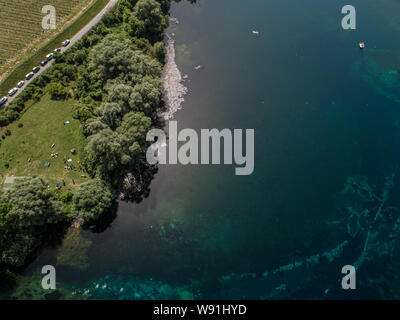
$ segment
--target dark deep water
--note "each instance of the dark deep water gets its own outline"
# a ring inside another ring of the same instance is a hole
[[[28,267],[21,283],[5,296],[27,297],[25,287],[35,287],[41,265],[52,264],[57,267],[57,282],[67,292],[85,293],[93,298],[133,298],[146,299],[172,297],[184,298],[338,298],[381,298],[380,292],[385,292],[385,298],[396,298],[400,289],[399,282],[394,281],[388,267],[399,262],[399,257],[375,258],[363,267],[358,289],[352,293],[340,291],[341,267],[352,263],[362,247],[357,237],[353,238],[329,223],[343,216],[345,209],[337,196],[344,187],[347,177],[360,174],[367,177],[380,191],[386,176],[390,175],[399,163],[400,113],[400,81],[396,72],[400,67],[400,2],[394,0],[374,1],[370,0],[352,1],[357,10],[357,30],[342,30],[341,25],[343,1],[202,0],[195,6],[185,2],[173,5],[171,16],[179,18],[180,24],[171,23],[169,33],[175,33],[177,61],[183,75],[190,76],[184,83],[189,90],[182,109],[175,115],[179,128],[219,128],[255,128],[255,172],[249,176],[234,176],[234,166],[162,166],[152,183],[150,196],[139,204],[120,203],[117,217],[105,232],[97,234],[84,232],[81,246],[48,248]],[[352,241],[341,257],[328,265],[321,264],[306,271],[269,278],[263,273],[334,248],[345,240]],[[383,274],[383,280],[367,287],[367,276]],[[396,206],[399,179],[395,179],[391,205]],[[358,41],[366,41],[367,47],[363,52],[358,49]],[[251,30],[259,30],[259,35],[252,34]],[[201,70],[193,70],[198,65],[204,66]]]

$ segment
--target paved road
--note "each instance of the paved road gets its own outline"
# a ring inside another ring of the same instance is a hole
[[[108,4],[102,9],[96,17],[95,17],[84,27],[74,36],[70,39],[71,43],[66,47],[62,47],[60,43],[61,52],[68,50],[68,48],[78,41],[94,26],[98,23],[101,19],[111,8],[117,4],[118,0],[110,0]],[[5,105],[1,106],[0,110],[5,108],[11,101],[15,99],[18,95],[29,83],[31,81],[37,77],[43,72],[47,69],[53,64],[54,60],[50,60],[44,67],[40,67],[40,71],[33,76],[30,80],[20,79],[26,82],[22,87],[18,89],[17,93],[12,97],[7,96],[9,100]],[[27,74],[33,70],[27,70],[26,73]],[[15,83],[15,88],[17,85]]]

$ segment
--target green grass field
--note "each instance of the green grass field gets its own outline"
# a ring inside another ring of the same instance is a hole
[[[26,55],[21,58],[21,62],[17,63],[2,81],[0,84],[0,96],[6,95],[9,90],[15,86],[17,82],[24,79],[25,75],[30,72],[33,67],[39,64],[48,53],[53,51],[56,48],[61,46],[61,42],[73,36],[102,10],[108,2],[108,0],[94,0],[92,4],[82,12],[82,14],[73,22],[53,37],[44,45],[36,50],[29,56]],[[8,0],[0,0],[0,5],[3,2],[12,2]],[[52,1],[47,1],[46,4],[51,4]],[[63,0],[58,0],[58,2],[66,2]],[[87,0],[78,0],[82,2]],[[77,0],[71,2],[72,6],[72,2],[77,2]],[[1,29],[4,27],[0,25]],[[0,40],[0,46],[1,44],[1,38]]]
[[[47,93],[40,101],[31,105],[22,116],[20,119],[7,127],[2,129],[0,133],[5,139],[1,138],[0,153],[0,182],[3,183],[6,176],[39,176],[49,183],[52,189],[64,179],[67,188],[75,188],[81,183],[89,179],[81,177],[83,173],[79,168],[80,157],[83,153],[84,142],[84,138],[79,127],[81,123],[71,117],[74,100],[58,101],[51,100]],[[68,164],[78,167],[73,170],[68,170],[64,168]],[[7,129],[11,131],[11,136],[4,135]],[[51,153],[58,153],[58,158],[52,158]],[[76,155],[71,154],[71,149],[76,149]],[[51,162],[49,167],[44,166],[44,162]],[[65,162],[65,159],[72,159],[72,162]],[[5,168],[7,162],[10,168]],[[66,121],[70,121],[70,124],[65,124]],[[24,124],[21,128],[19,124]],[[52,149],[52,144],[56,145]]]

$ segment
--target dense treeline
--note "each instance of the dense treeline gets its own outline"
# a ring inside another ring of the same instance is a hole
[[[23,180],[17,180],[14,184],[10,191],[5,193],[0,196],[0,265],[20,266],[24,264],[29,255],[40,243],[42,238],[51,227],[65,220],[65,216],[63,212],[63,203],[54,193],[48,192],[46,183],[41,178],[28,178]]]
[[[83,167],[93,179],[81,185],[75,192],[49,191],[46,183],[39,178],[27,178],[15,183],[12,188],[0,195],[0,267],[23,265],[29,255],[40,244],[42,239],[52,226],[79,217],[88,225],[93,224],[110,210],[126,173],[131,172],[134,167],[144,161],[144,154],[147,147],[146,134],[157,122],[157,109],[162,106],[162,83],[160,79],[166,52],[162,39],[163,30],[167,27],[170,0],[120,0],[116,7],[110,12],[86,35],[65,53],[55,55],[55,63],[51,68],[33,81],[0,115],[0,126],[4,126],[18,118],[21,113],[30,101],[39,101],[42,95],[48,91],[52,99],[62,99],[73,98],[74,107],[73,116],[80,121],[83,134],[87,137]]]

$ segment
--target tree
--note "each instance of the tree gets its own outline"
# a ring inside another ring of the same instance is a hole
[[[160,3],[161,8],[164,15],[167,15],[169,12],[171,5],[171,0],[157,0],[158,3]]]
[[[23,179],[19,179],[14,182],[11,189],[3,195],[2,200],[4,202],[11,203],[12,208],[7,215],[13,216],[17,219],[16,223],[22,227],[39,227],[45,224],[55,224],[59,222],[63,219],[62,213],[62,204],[56,197],[47,190],[47,184],[40,178],[27,178]]]
[[[109,101],[112,102],[120,104],[124,111],[128,111],[130,107],[129,108],[129,103],[130,97],[133,91],[133,87],[128,85],[122,84],[114,84],[108,91],[108,93]]]
[[[59,223],[65,219],[62,210],[62,203],[58,200],[56,196],[47,190],[47,185],[41,178],[27,178],[20,180],[16,180],[9,191],[7,191],[0,196],[0,264],[7,264],[13,266],[19,266],[23,265],[29,255],[41,242],[41,237],[47,230],[49,226]]]
[[[113,174],[114,169],[121,169],[125,165],[129,163],[131,159],[128,155],[123,152],[122,143],[123,145],[123,139],[120,135],[108,128],[102,130],[88,138],[88,142],[85,148],[85,150],[89,157],[88,160],[91,167],[95,166],[101,176],[105,178]]]
[[[126,71],[130,65],[131,57],[134,53],[130,46],[130,42],[127,40],[122,40],[118,38],[114,35],[109,35],[93,48],[90,54],[90,65],[94,70],[98,69],[107,79],[111,79],[116,77],[122,72]]]
[[[99,119],[89,118],[82,127],[82,130],[85,135],[88,136],[94,135],[103,130],[109,128],[107,125],[100,120]]]
[[[156,42],[153,47],[153,54],[158,60],[159,61],[164,64],[165,62],[166,54],[167,54],[165,46],[163,42]]]
[[[104,81],[103,76],[99,70],[89,70],[85,69],[81,71],[79,77],[77,78],[76,85],[77,90],[75,93],[75,98],[81,98],[82,101],[87,100],[90,95],[90,100],[101,101],[102,97]],[[86,101],[86,103],[90,103],[90,101]]]
[[[83,104],[78,104],[73,107],[73,109],[72,114],[73,118],[78,120],[82,123],[83,123],[88,120],[88,119],[93,117],[93,109],[91,106]]]
[[[151,40],[155,41],[159,40],[160,36],[167,24],[163,11],[162,11],[160,3],[154,0],[139,0],[136,4],[133,11],[134,20],[136,24],[142,24],[143,27],[137,30],[137,38],[148,38]]]
[[[51,96],[51,99],[62,99],[66,97],[67,95],[67,93],[65,89],[61,83],[57,82],[52,82],[48,84],[48,89]]]
[[[82,184],[77,190],[74,195],[73,200],[73,213],[82,218],[85,223],[89,223],[94,222],[97,220],[110,209],[113,203],[114,196],[109,186],[100,179],[97,178]]]
[[[113,102],[111,103],[104,103],[97,109],[95,113],[99,116],[99,118],[102,122],[106,124],[112,129],[114,129],[119,126],[120,123],[123,116],[123,110],[120,104]]]
[[[132,49],[132,41],[119,39],[114,35],[108,35],[104,40],[94,47],[90,54],[90,67],[94,70],[99,70],[103,77],[108,80],[118,78],[117,84],[132,84],[140,81],[145,76],[160,77],[162,72],[162,65],[157,61],[137,50]]]
[[[162,94],[163,88],[162,82],[159,78],[144,77],[140,83],[136,84],[131,95],[130,100],[130,105],[132,110],[144,112],[146,115],[151,116],[156,109],[160,107],[161,102],[162,98]]]
[[[139,112],[130,112],[124,116],[123,120],[120,127],[118,127],[117,131],[124,139],[122,140],[123,146],[129,151],[127,151],[132,159],[137,158],[138,154],[143,151],[146,144],[146,136],[148,132],[151,128],[151,119],[143,113]]]

